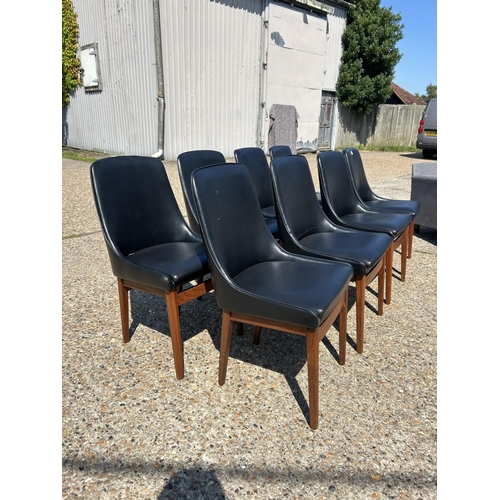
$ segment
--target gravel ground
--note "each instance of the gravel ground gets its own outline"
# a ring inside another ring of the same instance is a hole
[[[312,432],[307,423],[307,373],[303,338],[264,329],[259,346],[253,346],[250,328],[232,340],[226,385],[220,387],[217,382],[221,313],[212,294],[182,306],[181,317],[185,358],[185,379],[176,381],[164,300],[138,292],[131,292],[132,340],[122,345],[116,280],[112,274],[91,194],[88,162],[62,160],[62,433],[62,497],[97,499],[366,499],[437,499],[436,445],[437,419],[437,348],[436,319],[437,231],[424,227],[414,237],[412,258],[408,261],[406,282],[399,281],[400,260],[395,259],[392,303],[384,308],[383,317],[376,316],[376,281],[367,296],[364,354],[357,354],[351,343],[355,336],[354,287],[350,287],[346,366],[339,366],[334,357],[338,336],[334,326],[320,346],[320,429]],[[362,152],[367,177],[376,193],[393,198],[410,198],[411,163],[423,161],[419,153]],[[164,162],[181,210],[185,213],[175,162]],[[317,187],[316,154],[307,155]]]

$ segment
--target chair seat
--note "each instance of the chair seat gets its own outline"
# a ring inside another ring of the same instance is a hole
[[[379,212],[375,213],[361,212],[341,216],[341,220],[345,223],[356,228],[367,230],[379,230],[388,234],[394,239],[400,236],[410,224],[412,220],[411,216],[407,214],[389,212],[385,213]]]
[[[270,218],[264,215],[264,219],[268,228],[273,235],[278,235],[279,233],[279,229],[277,221],[275,218]]]
[[[320,325],[333,309],[342,296],[353,273],[352,267],[348,264],[334,263],[287,261],[272,261],[255,264],[233,278],[234,283],[241,289],[234,304],[231,304],[231,310],[264,318],[271,320],[280,321],[315,329]]]
[[[270,206],[264,207],[261,209],[264,216],[268,218],[276,218],[276,214],[275,207],[274,205]]]
[[[396,212],[406,212],[410,214],[414,217],[418,212],[420,208],[420,203],[416,201],[412,200],[373,200],[371,201],[364,201],[364,203],[367,207],[371,209],[391,211]]]
[[[300,239],[299,242],[302,246],[318,255],[322,254],[327,258],[338,258],[350,264],[353,268],[356,275],[368,275],[372,269],[376,266],[391,244],[392,238],[387,234],[357,231],[347,232],[336,231],[334,232],[326,232],[313,234]]]
[[[178,242],[162,244],[144,249],[127,256],[126,260],[138,268],[127,268],[127,276],[122,277],[169,291],[200,276],[200,270],[204,268],[207,275],[209,271],[206,255],[203,243],[199,242]]]

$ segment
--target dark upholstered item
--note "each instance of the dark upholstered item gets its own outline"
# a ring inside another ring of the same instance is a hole
[[[383,232],[390,235],[393,240],[392,251],[388,254],[386,264],[386,303],[390,305],[392,288],[392,264],[394,251],[401,246],[401,281],[405,280],[409,235],[409,229],[413,219],[409,214],[377,211],[369,210],[361,204],[355,193],[348,166],[343,153],[334,151],[325,151],[319,153],[317,157],[319,178],[323,209],[329,219],[333,222],[342,226],[367,231]]]
[[[194,232],[201,234],[198,221],[191,188],[191,176],[194,170],[203,166],[224,163],[226,162],[224,155],[218,151],[210,150],[194,150],[180,154],[177,159],[177,165],[183,193],[189,225]]]
[[[432,228],[437,229],[437,161],[434,162],[420,162],[412,164],[411,193],[411,199],[421,204],[421,209],[415,218],[415,228],[418,233],[420,225]]]
[[[291,155],[292,153],[291,149],[289,146],[283,145],[277,145],[269,148],[269,155],[271,160],[272,160],[280,156]]]
[[[408,248],[408,258],[411,258],[414,227],[414,219],[420,209],[420,202],[412,200],[400,200],[383,198],[375,194],[372,190],[367,180],[361,156],[358,149],[354,148],[347,148],[343,151],[347,161],[355,188],[355,192],[359,199],[365,206],[371,210],[409,213],[413,219],[410,229],[410,236]]]
[[[262,213],[270,230],[274,235],[278,235],[278,227],[276,217],[269,167],[265,153],[262,149],[255,147],[239,148],[234,151],[234,155],[236,163],[243,164],[249,169],[253,184],[258,198]]]
[[[254,342],[258,342],[261,328],[265,327],[306,336],[309,386],[310,426],[316,429],[318,425],[319,358],[319,343],[331,326],[336,317],[340,314],[339,355],[341,365],[345,360],[345,356],[348,284],[354,273],[350,265],[291,254],[281,248],[269,231],[264,221],[248,169],[242,164],[225,164],[198,169],[193,175],[193,190],[214,287],[217,302],[223,311],[219,373],[219,384],[223,385],[225,381],[233,321],[255,325]]]
[[[182,340],[180,329],[179,306],[212,290],[211,279],[203,280],[204,276],[210,274],[202,238],[190,229],[180,211],[161,160],[150,157],[124,156],[97,160],[90,167],[91,183],[95,202],[113,272],[118,279],[123,341],[130,341],[128,291],[135,289],[161,296],[166,300],[177,379],[182,379],[184,375]],[[183,291],[183,286],[195,279],[198,284]]]
[[[271,174],[277,209],[277,216],[280,233],[280,241],[286,250],[294,253],[332,260],[351,264],[354,270],[354,279],[356,286],[356,298],[357,352],[362,353],[363,347],[365,299],[365,288],[378,276],[378,314],[382,316],[383,310],[385,263],[385,256],[391,251],[392,239],[388,234],[347,229],[334,224],[326,216],[317,202],[315,188],[307,160],[302,156],[283,156],[271,161]]]
[[[290,155],[292,154],[290,148],[287,146],[274,146],[269,149],[269,152],[271,161],[278,157]],[[321,199],[321,195],[320,193],[316,193],[317,201],[321,207],[322,202]]]

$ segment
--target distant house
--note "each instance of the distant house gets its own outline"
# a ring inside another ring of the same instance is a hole
[[[392,93],[385,103],[386,104],[391,104],[398,105],[402,104],[409,105],[413,104],[420,105],[425,105],[426,102],[405,90],[399,86],[394,83],[391,83]]]

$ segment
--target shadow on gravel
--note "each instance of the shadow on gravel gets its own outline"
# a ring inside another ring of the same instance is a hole
[[[414,238],[418,238],[423,240],[435,246],[437,246],[437,229],[431,228],[424,226],[420,226],[419,228],[419,232],[415,232],[414,234]]]
[[[259,345],[253,345],[253,326],[244,325],[243,334],[238,336],[234,327],[231,343],[229,364],[226,384],[232,386],[227,390],[237,390],[237,381],[231,379],[231,360],[235,359],[277,372],[284,376],[306,420],[309,421],[309,408],[308,401],[297,381],[297,376],[305,366],[307,361],[305,339],[300,336],[274,330],[263,328]],[[214,292],[203,296],[202,300],[191,301],[181,306],[180,311],[181,332],[184,343],[203,331],[207,330],[216,349],[220,352],[220,335],[222,320],[222,312],[216,302]],[[164,335],[170,336],[166,306],[162,298],[135,290],[130,290],[131,324],[131,342],[135,341],[132,336],[140,324]],[[336,320],[329,335],[322,340],[333,357],[332,362],[338,361],[338,320]],[[349,286],[348,309],[355,308],[355,288]],[[348,335],[347,342],[356,351],[356,341]],[[189,363],[189,352],[184,351],[185,363]],[[376,293],[372,303],[376,304]]]
[[[408,158],[416,159],[414,160],[418,161],[425,161],[430,159],[426,159],[423,157],[421,152],[417,152],[415,153],[402,153],[400,156]],[[437,154],[435,154],[432,159],[433,160],[437,161]]]

